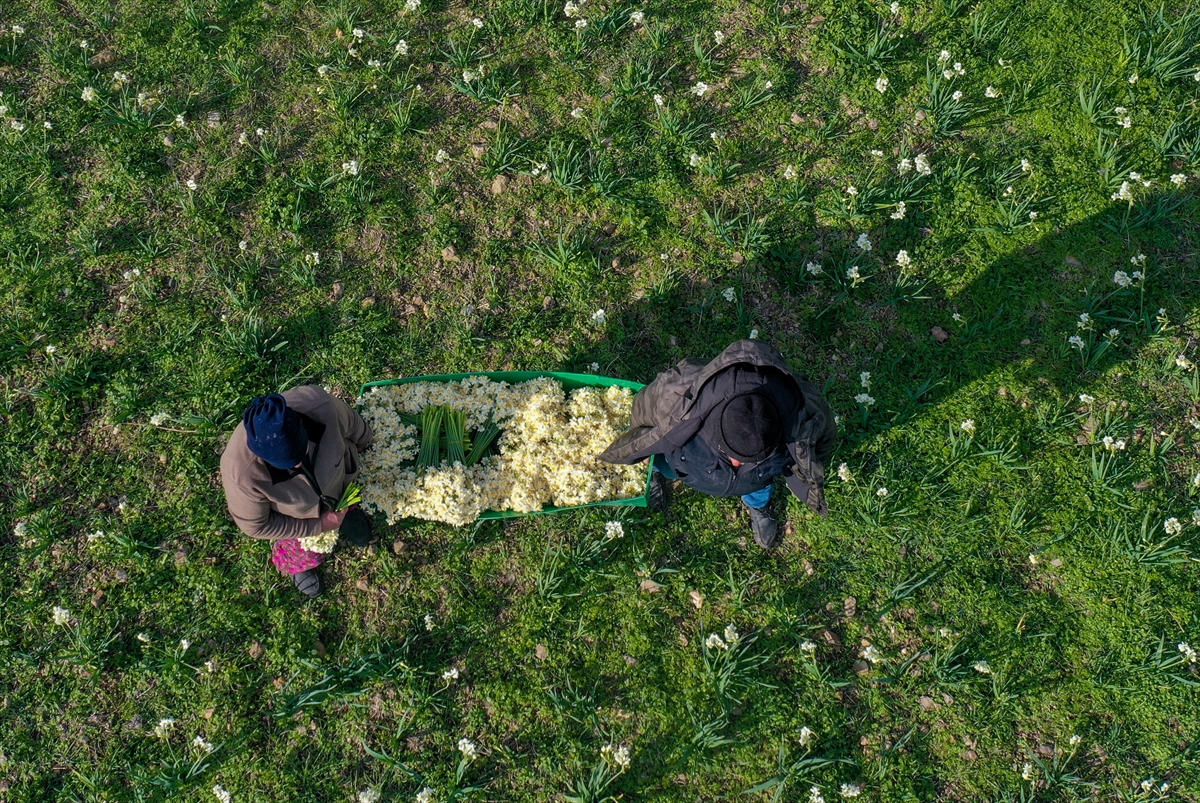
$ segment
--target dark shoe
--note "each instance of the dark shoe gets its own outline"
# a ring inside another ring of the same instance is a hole
[[[755,543],[762,548],[767,549],[774,547],[777,538],[779,526],[778,520],[771,512],[769,506],[760,509],[747,507],[749,514]]]
[[[370,520],[366,514],[357,506],[348,511],[339,530],[340,537],[344,538],[354,545],[360,547],[366,547],[372,540],[372,530]]]
[[[670,502],[670,483],[660,472],[654,471],[652,473],[648,495],[648,508],[653,511],[660,512],[666,509]]]
[[[315,598],[321,594],[322,590],[322,586],[318,575],[315,569],[311,569],[292,575],[294,584],[298,590],[308,598]]]

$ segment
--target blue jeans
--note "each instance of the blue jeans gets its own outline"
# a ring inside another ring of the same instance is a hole
[[[742,496],[741,501],[750,508],[761,509],[767,506],[772,496],[774,483],[772,483],[759,490]],[[653,470],[660,473],[669,480],[679,480],[678,474],[670,466],[663,455],[654,455]]]

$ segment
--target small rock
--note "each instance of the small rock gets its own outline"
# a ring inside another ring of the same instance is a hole
[[[945,343],[949,338],[949,332],[940,326],[934,326],[931,330],[931,334],[938,343]]]
[[[535,657],[540,661],[544,661],[548,659],[549,655],[548,649],[544,643],[538,643],[535,648]]]
[[[177,567],[181,566],[187,563],[188,559],[188,553],[187,549],[182,547],[174,553],[174,562]]]
[[[844,600],[844,612],[847,617],[853,617],[856,613],[856,605],[857,601],[855,597],[849,597]]]
[[[802,563],[802,567],[804,571],[806,576],[813,576],[815,573],[815,569],[811,563],[805,558]]]
[[[318,640],[314,644],[314,649],[318,657],[323,659],[327,656],[327,651],[325,646],[322,641]]]
[[[869,674],[871,668],[869,663],[865,660],[857,660],[854,665],[854,669],[855,673],[862,676]]]
[[[470,145],[472,154],[475,159],[481,159],[484,154],[486,149],[483,144],[474,144],[474,143]]]
[[[621,261],[620,257],[615,257],[611,262],[611,267],[614,269],[618,269],[621,265]]]
[[[103,597],[104,597],[105,593],[102,589],[97,589],[94,595],[92,596],[91,601],[91,606],[98,608]]]
[[[494,131],[498,129],[498,124],[494,121],[489,120],[485,120],[479,125],[488,130]]]
[[[543,310],[548,310],[554,306],[555,302],[553,296],[548,295],[543,298],[542,302],[542,306]]]
[[[626,654],[622,657],[628,666],[632,667],[636,666],[639,662],[637,658],[628,654]]]
[[[922,110],[917,110],[915,114],[915,119],[919,122],[923,121],[926,117],[926,113]]]
[[[1139,492],[1148,490],[1152,485],[1152,480],[1143,480],[1133,484],[1133,488]]]
[[[498,175],[493,180],[490,187],[492,194],[498,196],[503,194],[507,190],[509,183],[509,179],[504,175]]]
[[[842,644],[842,642],[838,635],[831,630],[827,629],[823,629],[820,635],[821,638],[824,643],[831,646],[837,646]]]
[[[704,597],[699,591],[693,590],[688,592],[688,597],[691,604],[698,610],[702,609],[704,602]]]
[[[460,258],[458,257],[456,249],[453,245],[449,245],[442,249],[441,254],[443,260],[449,262],[459,262]]]
[[[1063,564],[1062,559],[1056,558],[1051,561],[1051,566],[1057,568],[1061,568]]]
[[[265,649],[261,643],[255,640],[250,646],[248,651],[251,658],[255,660],[262,658],[265,653]]]
[[[123,583],[128,582],[129,576],[127,572],[123,569],[117,569],[115,573],[115,577],[117,581]]]
[[[168,134],[163,137],[162,142],[165,147],[173,147],[175,143],[175,139],[173,135]]]
[[[740,251],[734,253],[732,257],[732,262],[736,265],[740,265],[744,263],[745,259],[744,255]]]
[[[215,707],[211,707],[206,709],[203,713],[203,718],[210,721],[215,714]]]
[[[942,695],[943,702],[947,705],[952,705],[954,702],[954,698],[950,694],[943,692]]]
[[[372,295],[367,295],[369,296],[364,297],[360,303],[361,307],[368,308],[374,306],[376,302],[376,298]]]
[[[931,709],[935,706],[935,702],[930,696],[921,696],[918,701],[922,710],[927,711]]]
[[[1069,266],[1076,268],[1082,268],[1083,264],[1080,260],[1073,256],[1069,255],[1065,257],[1064,262]]]
[[[803,117],[797,112],[792,112],[790,119],[791,123],[795,125],[800,125],[803,121]]]
[[[332,297],[335,302],[341,299],[345,292],[345,287],[344,282],[340,281],[335,281],[332,287]]]
[[[1027,338],[1025,338],[1020,341],[1020,345],[1024,346],[1028,346],[1031,345],[1031,339]]]
[[[359,578],[356,582],[356,588],[361,591],[368,591],[370,587],[368,580],[364,577],[365,578]]]
[[[678,641],[681,647],[687,647],[689,644],[689,640],[685,634],[681,633],[678,636]]]
[[[396,555],[400,555],[406,552],[407,548],[407,543],[401,540],[393,541],[392,550]]]
[[[651,594],[661,591],[661,585],[650,579],[645,579],[640,584],[639,589]]]
[[[963,755],[963,759],[967,761],[974,761],[978,759],[977,751],[971,750],[967,750]]]

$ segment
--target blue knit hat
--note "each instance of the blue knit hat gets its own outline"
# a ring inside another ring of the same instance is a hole
[[[247,444],[252,453],[274,467],[284,469],[296,467],[306,453],[308,444],[307,434],[296,412],[288,408],[284,396],[277,394],[255,397],[243,415],[243,422],[247,435]]]

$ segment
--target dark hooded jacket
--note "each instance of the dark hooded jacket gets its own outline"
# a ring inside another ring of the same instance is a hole
[[[774,346],[758,340],[741,340],[732,344],[711,362],[685,361],[663,372],[634,398],[630,429],[610,445],[598,458],[612,463],[633,464],[651,456],[678,451],[697,436],[710,410],[724,398],[720,393],[702,392],[713,379],[720,385],[722,372],[735,366],[752,367],[786,385],[780,390],[796,399],[785,424],[787,452],[791,462],[787,475],[788,488],[803,502],[823,517],[828,514],[824,491],[825,464],[832,452],[837,433],[833,412],[816,387],[802,374],[795,372]]]

